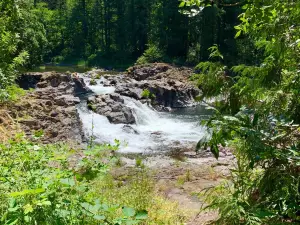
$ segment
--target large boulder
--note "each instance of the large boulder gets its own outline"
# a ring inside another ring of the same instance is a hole
[[[88,100],[88,107],[94,111],[96,113],[106,116],[111,123],[118,124],[131,124],[135,123],[135,117],[134,117],[131,109],[124,104],[124,99],[118,94],[113,93],[115,94],[98,95],[89,97]]]
[[[121,95],[133,98],[139,100],[143,98],[142,94],[143,92],[143,83],[121,83],[117,85],[116,88],[115,92],[121,94]]]

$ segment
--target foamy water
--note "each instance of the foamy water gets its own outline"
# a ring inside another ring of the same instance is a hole
[[[195,116],[195,119],[191,119],[191,114],[187,120],[184,115],[179,115],[168,113],[157,112],[153,108],[134,99],[127,97],[123,97],[126,105],[132,109],[136,120],[136,124],[131,125],[130,131],[124,129],[125,124],[111,124],[106,117],[95,113],[87,109],[86,103],[82,103],[78,110],[81,118],[86,135],[89,136],[94,135],[96,143],[114,143],[115,138],[122,142],[120,151],[125,153],[139,153],[164,151],[174,144],[182,146],[194,144],[195,145],[200,138],[204,135],[204,128],[199,125],[199,118]],[[92,91],[98,94],[106,94],[114,92],[114,87],[105,87],[98,82],[97,86],[92,86],[88,85]],[[89,84],[88,79],[85,83]]]

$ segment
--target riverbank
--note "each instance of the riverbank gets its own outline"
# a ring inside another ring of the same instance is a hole
[[[202,225],[209,224],[218,218],[218,213],[214,211],[201,211],[200,209],[205,207],[205,191],[210,188],[212,188],[221,183],[221,182],[230,178],[230,169],[233,168],[235,160],[233,155],[227,150],[221,153],[222,156],[217,160],[212,155],[208,154],[204,156],[197,155],[193,152],[182,152],[181,154],[170,156],[151,156],[145,157],[142,161],[139,157],[135,159],[126,157],[121,158],[124,165],[119,169],[112,171],[115,178],[124,176],[133,168],[142,165],[150,171],[155,182],[155,188],[158,193],[170,201],[178,204],[179,208],[183,210],[186,216],[186,225]]]

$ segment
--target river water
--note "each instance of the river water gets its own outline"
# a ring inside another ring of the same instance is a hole
[[[96,143],[114,143],[115,138],[121,142],[120,152],[125,153],[154,153],[168,151],[172,147],[176,147],[195,146],[197,142],[204,134],[204,129],[199,123],[210,114],[203,105],[199,105],[192,107],[176,110],[170,113],[164,112],[158,112],[148,105],[134,99],[124,96],[125,104],[131,108],[136,119],[136,124],[132,125],[130,129],[124,129],[125,124],[111,124],[106,117],[95,113],[87,109],[86,103],[84,100],[79,107],[79,112],[83,125],[85,133],[88,136],[94,135]],[[113,93],[115,89],[113,86],[104,87],[100,82],[102,80],[97,80],[98,84],[94,86],[89,85],[89,78],[84,78],[87,85],[95,94],[104,94]]]

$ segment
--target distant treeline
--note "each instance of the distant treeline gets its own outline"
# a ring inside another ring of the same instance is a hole
[[[35,14],[38,23],[42,24],[45,34],[39,50],[44,62],[68,62],[81,59],[93,65],[125,64],[138,58],[148,49],[152,61],[166,61],[178,63],[186,63],[192,65],[209,58],[208,48],[217,44],[228,60],[234,60],[239,58],[237,49],[244,44],[234,39],[235,31],[233,27],[239,23],[237,17],[241,11],[240,6],[222,7],[215,6],[206,8],[196,16],[191,17],[182,13],[178,7],[180,2],[176,0],[35,0],[29,8],[31,13]]]

